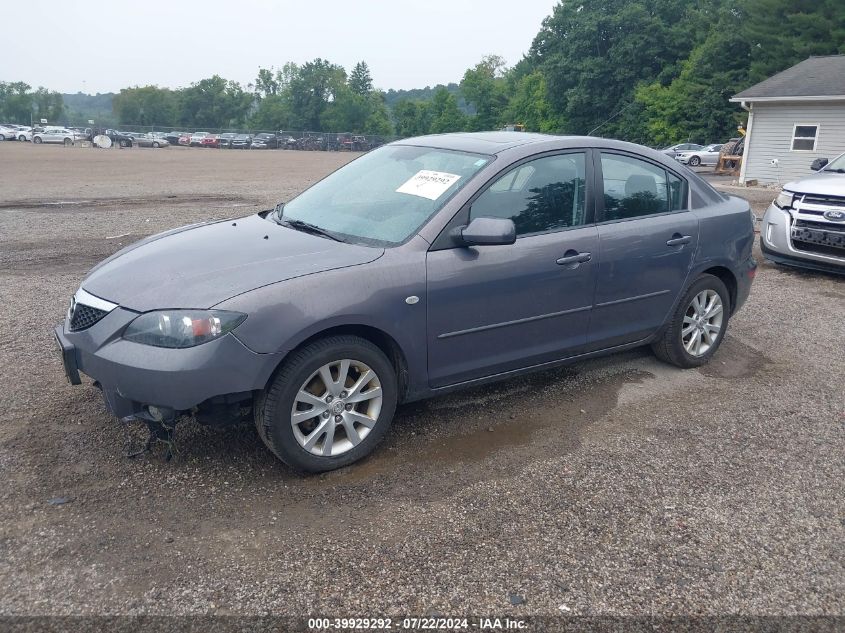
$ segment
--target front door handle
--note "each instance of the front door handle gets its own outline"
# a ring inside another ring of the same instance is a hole
[[[688,244],[691,242],[692,236],[682,236],[676,233],[673,237],[666,242],[667,246],[676,246]]]
[[[591,261],[591,253],[579,253],[570,250],[562,257],[556,260],[557,265],[567,265],[585,263]]]

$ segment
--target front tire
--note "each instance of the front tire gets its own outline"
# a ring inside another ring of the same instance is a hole
[[[689,160],[689,165],[695,167],[695,166],[699,166],[701,163],[701,158],[697,156],[692,156]]]
[[[692,368],[706,364],[716,352],[724,337],[728,324],[731,306],[729,293],[725,285],[719,278],[709,274],[702,274],[690,285],[678,305],[669,324],[660,336],[652,345],[655,355],[663,361],[682,368]]]
[[[18,138],[19,143],[20,142],[24,142],[27,140],[25,136],[24,135],[20,135]]]
[[[34,137],[33,139],[33,143],[37,144],[41,144],[42,143],[42,139],[39,137]]]
[[[70,139],[66,139],[68,138],[64,139],[64,146],[66,147],[70,147],[73,143],[74,142]]]
[[[391,425],[398,398],[396,370],[386,356],[376,345],[362,338],[343,335],[319,340],[296,351],[286,360],[266,390],[256,398],[254,413],[256,428],[263,441],[276,456],[294,469],[312,473],[328,471],[348,465],[369,454],[383,438]]]
[[[153,142],[152,144],[152,148],[159,148],[160,146],[161,145],[157,142]]]

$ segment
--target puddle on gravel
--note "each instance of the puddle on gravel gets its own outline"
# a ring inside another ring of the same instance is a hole
[[[697,370],[707,377],[729,379],[753,376],[773,362],[762,353],[741,342],[734,337],[727,335],[713,359],[707,364]]]
[[[624,385],[640,382],[652,374],[637,370],[627,370],[600,376],[593,375],[579,376],[571,369],[564,369],[485,387],[408,405],[399,409],[396,421],[385,443],[375,454],[351,467],[321,475],[317,479],[343,485],[370,480],[385,472],[418,472],[425,469],[453,470],[461,469],[463,480],[469,467],[487,468],[495,454],[495,463],[500,470],[513,460],[524,464],[526,450],[541,458],[543,454],[561,455],[578,448],[582,430],[599,419],[616,406],[618,393]]]

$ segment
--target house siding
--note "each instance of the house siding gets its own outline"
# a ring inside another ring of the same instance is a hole
[[[831,159],[845,151],[845,100],[825,103],[809,102],[771,103],[752,103],[753,120],[745,148],[744,182],[756,179],[760,184],[785,183],[811,174],[810,165],[814,159],[822,157]],[[820,125],[815,151],[791,151],[793,128],[795,124]],[[775,158],[779,159],[778,167],[772,166],[770,161]]]

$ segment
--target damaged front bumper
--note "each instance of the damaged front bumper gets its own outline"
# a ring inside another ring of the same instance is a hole
[[[279,354],[259,354],[249,349],[231,333],[210,342],[184,349],[172,349],[149,346],[125,340],[120,336],[126,326],[137,316],[136,312],[117,308],[89,328],[79,331],[70,331],[66,320],[54,329],[66,378],[73,385],[82,383],[81,374],[89,376],[100,387],[109,410],[118,418],[132,417],[159,421],[173,419],[203,404],[249,398],[252,392],[264,388],[283,355]]]

